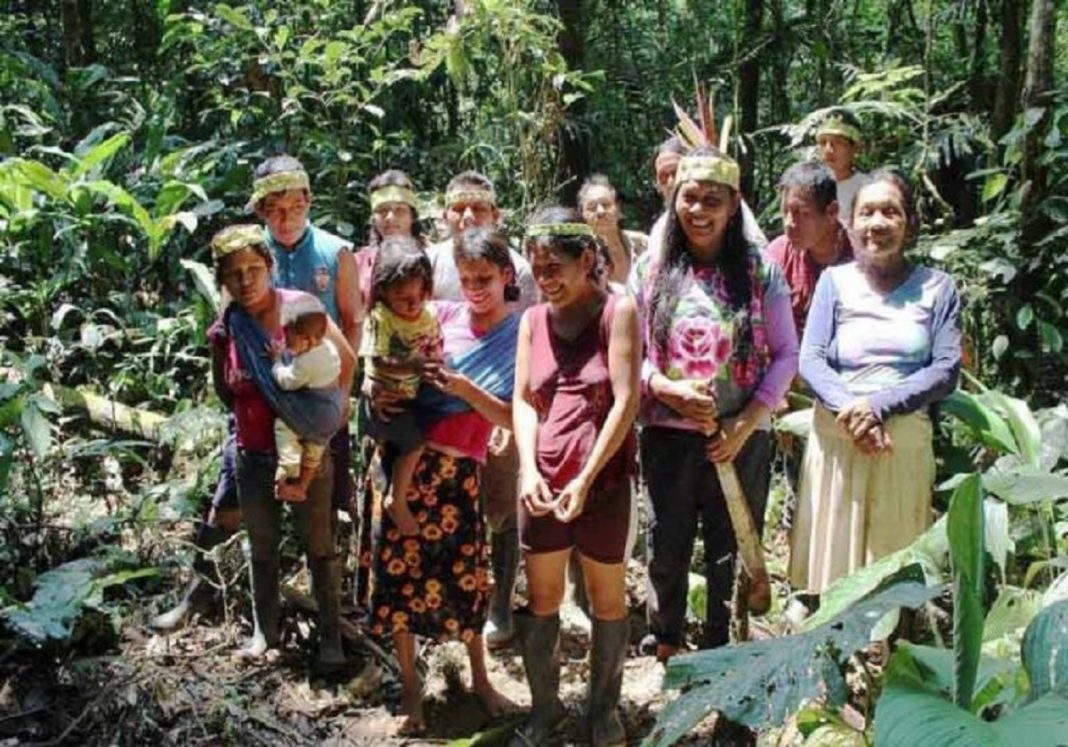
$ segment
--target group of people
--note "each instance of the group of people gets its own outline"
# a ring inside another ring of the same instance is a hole
[[[833,110],[816,133],[824,160],[799,163],[783,174],[779,189],[785,234],[768,246],[740,191],[739,164],[711,144],[670,139],[658,149],[653,167],[665,210],[648,235],[621,230],[618,194],[604,176],[586,180],[576,205],[537,210],[515,245],[498,229],[500,210],[492,181],[476,171],[460,173],[445,188],[443,217],[449,236],[431,245],[424,234],[415,187],[404,173],[391,169],[369,182],[369,243],[358,251],[308,221],[311,187],[301,163],[287,156],[271,157],[257,169],[249,206],[264,223],[227,227],[211,241],[225,308],[210,333],[215,389],[233,414],[219,488],[196,538],[206,550],[243,524],[248,529],[255,630],[240,655],[262,657],[279,643],[279,520],[288,501],[304,541],[319,615],[319,661],[326,668],[345,662],[339,635],[339,564],[335,544],[337,510],[351,502],[349,396],[358,397],[359,432],[373,440],[386,488],[368,474],[359,483],[369,630],[393,639],[409,729],[425,726],[414,638],[460,639],[468,649],[475,692],[492,715],[512,709],[487,676],[486,651],[518,639],[533,703],[515,744],[544,744],[566,714],[559,697],[560,616],[569,565],[579,565],[592,625],[586,725],[594,745],[624,744],[627,737],[617,711],[629,638],[625,567],[636,537],[637,474],[648,498],[648,650],[663,662],[684,648],[689,570],[699,526],[708,585],[701,648],[727,644],[737,540],[715,465],[733,464],[758,530],[762,527],[774,447],[770,428],[791,387],[806,388],[818,402],[800,476],[800,500],[791,542],[790,581],[797,589],[819,593],[836,579],[907,543],[929,523],[934,469],[929,408],[955,387],[960,361],[958,299],[951,277],[906,259],[919,225],[910,187],[895,172],[856,173],[852,162],[861,140],[859,124],[847,111]],[[179,606],[154,621],[162,628],[177,625],[205,589],[198,573]],[[512,609],[520,553],[527,582],[527,605]]]

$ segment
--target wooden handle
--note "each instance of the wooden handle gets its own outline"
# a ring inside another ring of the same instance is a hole
[[[770,583],[767,572],[760,536],[756,529],[755,523],[735,468],[732,463],[717,463],[715,465],[734,531],[740,558],[752,582],[748,598],[750,610],[755,614],[763,614],[770,606]]]

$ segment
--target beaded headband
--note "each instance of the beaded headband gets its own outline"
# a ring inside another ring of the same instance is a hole
[[[862,142],[862,136],[859,128],[845,120],[844,118],[836,114],[831,114],[822,120],[816,131],[816,137],[823,135],[838,135],[846,138],[856,143]]]
[[[710,156],[685,156],[680,159],[675,179],[676,184],[691,180],[712,182],[722,184],[736,191],[740,188],[740,171],[737,162],[727,156],[719,155]]]
[[[591,227],[585,223],[550,223],[548,224],[536,224],[527,227],[525,236],[529,238],[548,236],[580,236],[594,238],[595,234]]]
[[[266,241],[264,230],[261,226],[253,224],[241,224],[224,228],[214,235],[211,241],[212,254],[215,260],[219,260],[232,253],[251,247],[265,245]]]
[[[496,196],[493,191],[484,189],[460,189],[447,192],[445,196],[445,203],[446,207],[450,206],[457,203],[478,202],[484,202],[494,206],[496,205]]]
[[[417,208],[418,202],[415,193],[411,190],[405,187],[394,185],[387,185],[374,190],[370,195],[370,204],[372,211],[376,210],[381,204],[392,202],[405,204],[414,209]]]
[[[246,206],[249,211],[253,211],[261,200],[273,193],[294,190],[310,190],[310,182],[307,174],[304,170],[274,173],[257,179],[253,182],[253,192]]]

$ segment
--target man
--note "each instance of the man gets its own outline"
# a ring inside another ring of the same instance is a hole
[[[783,174],[778,185],[784,230],[784,234],[770,243],[765,250],[765,257],[781,267],[791,291],[792,309],[798,336],[802,335],[817,280],[826,267],[853,261],[853,248],[847,231],[839,219],[836,179],[830,169],[818,162],[811,161],[795,164]]]
[[[862,143],[860,123],[856,116],[846,109],[833,108],[822,119],[816,130],[816,141],[822,160],[833,173],[837,184],[837,197],[839,218],[844,225],[848,226],[852,225],[852,205],[856,193],[867,177],[865,173],[855,170],[855,160]]]
[[[514,636],[512,601],[519,559],[519,546],[516,507],[518,480],[518,455],[510,432],[498,428],[494,433],[483,475],[483,493],[487,520],[491,530],[491,561],[494,583],[484,635],[488,649],[498,649],[508,645]],[[448,184],[445,197],[444,220],[451,236],[427,249],[434,271],[434,297],[442,299],[460,301],[464,299],[453,250],[453,240],[469,228],[495,228],[500,216],[493,182],[480,172],[468,171],[455,176]],[[536,288],[529,263],[520,253],[510,250],[521,298],[513,306],[518,312],[536,302]]]

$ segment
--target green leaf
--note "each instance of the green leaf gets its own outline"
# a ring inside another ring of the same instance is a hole
[[[1000,359],[1008,349],[1009,345],[1009,341],[1006,335],[1001,334],[995,338],[991,346],[991,351],[996,359]]]
[[[32,398],[27,401],[22,409],[20,419],[23,433],[27,443],[37,458],[43,458],[47,453],[51,445],[51,426],[38,404]]]
[[[57,200],[65,200],[67,192],[69,181],[64,174],[55,172],[40,162],[29,160],[18,160],[16,168],[18,174],[29,186],[38,191],[46,194],[50,197]]]
[[[954,701],[965,710],[970,708],[976,680],[977,667],[981,649],[984,617],[982,598],[983,585],[984,529],[983,493],[980,476],[974,473],[961,483],[952,495],[948,512],[947,529],[954,582],[954,647],[956,664],[954,682]]]
[[[984,488],[1008,503],[1015,505],[1025,505],[1043,501],[1060,499],[1068,497],[1068,477],[1031,467],[1022,466],[1005,471],[990,470],[983,475],[982,480]]]
[[[955,662],[955,657],[952,649],[938,648],[905,642],[900,642],[899,646],[906,647],[917,664],[924,682],[935,687],[943,697],[948,698],[952,692]],[[1013,680],[1018,669],[1017,665],[1010,660],[985,655],[980,657],[976,685],[976,693],[983,693],[983,701],[988,702],[995,697]],[[981,706],[979,696],[973,702],[973,712],[977,712]]]
[[[722,712],[730,719],[754,728],[780,724],[806,700],[823,696],[832,704],[842,704],[847,694],[841,668],[846,657],[868,643],[872,629],[886,614],[903,606],[918,607],[937,595],[940,590],[909,581],[893,581],[820,628],[784,638],[758,641],[672,657],[663,682],[666,689],[689,688],[666,706],[644,745],[672,745],[715,709]]]
[[[1034,317],[1033,309],[1030,304],[1026,304],[1017,311],[1016,318],[1016,326],[1021,330],[1026,330],[1030,325]]]
[[[1063,338],[1059,330],[1053,325],[1044,321],[1038,321],[1038,327],[1043,346],[1043,352],[1061,353],[1063,347]]]
[[[14,454],[14,442],[0,431],[0,493],[4,493],[7,489],[8,480],[13,462]]]
[[[1042,604],[1042,594],[1037,591],[1006,585],[1001,588],[985,619],[983,631],[983,642],[992,641],[1026,628],[1040,611]]]
[[[978,399],[984,404],[997,410],[1005,415],[1019,449],[1018,453],[1027,464],[1037,468],[1040,464],[1041,454],[1041,428],[1026,402],[1017,398],[1010,397],[998,391],[991,390],[978,395]]]
[[[976,396],[962,390],[957,390],[944,399],[940,406],[946,412],[958,418],[970,428],[975,436],[983,445],[997,449],[1002,452],[1014,454],[1018,453],[1018,448],[1010,426],[1001,416],[981,402]]]
[[[97,166],[111,158],[130,142],[130,134],[126,132],[120,132],[95,146],[82,157],[74,167],[71,173],[72,177],[76,179],[88,173]]]
[[[233,8],[230,5],[222,3],[217,3],[214,9],[217,16],[229,23],[236,28],[247,31],[254,31],[255,28],[251,21],[240,11]]]
[[[21,634],[36,642],[42,642],[49,639],[63,639],[69,636],[73,625],[89,597],[94,593],[92,581],[100,566],[98,561],[86,557],[62,565],[38,576],[35,582],[36,590],[31,601],[12,610],[3,611],[9,623]]]
[[[982,201],[989,201],[998,197],[1004,190],[1008,182],[1008,175],[1003,172],[999,172],[990,175],[984,185],[982,193]]]
[[[213,310],[218,311],[221,300],[217,282],[213,272],[203,264],[194,260],[183,259],[179,260],[183,268],[189,271],[193,277],[194,283],[198,291],[211,303]]]
[[[1022,661],[1030,683],[1030,698],[1034,700],[1048,693],[1057,693],[1068,697],[1068,600],[1062,600],[1045,608],[1032,620],[1025,633],[1022,646]]]
[[[802,438],[807,438],[810,431],[813,412],[812,408],[791,412],[775,419],[775,429]]]

